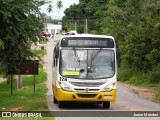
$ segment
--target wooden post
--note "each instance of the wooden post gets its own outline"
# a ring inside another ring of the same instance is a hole
[[[33,67],[34,71],[34,95],[35,93],[35,86],[36,82],[35,79],[36,75],[35,77],[36,71],[35,72],[36,68],[36,62],[35,64],[36,61],[34,59],[34,69]]]
[[[22,88],[22,75],[18,75],[17,85],[17,89],[18,89]]]
[[[13,78],[11,73],[10,77],[11,83],[11,94],[13,94]]]

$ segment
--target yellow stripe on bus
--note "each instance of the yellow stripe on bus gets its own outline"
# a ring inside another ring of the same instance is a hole
[[[80,75],[80,72],[78,71],[64,71],[63,70],[62,75],[78,75],[76,76]]]

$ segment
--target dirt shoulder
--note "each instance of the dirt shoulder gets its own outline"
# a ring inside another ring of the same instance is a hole
[[[7,80],[3,78],[0,78],[0,83],[4,82],[5,81]]]
[[[132,92],[135,94],[136,94],[152,101],[156,100],[155,99],[155,95],[156,97],[157,92],[155,88],[150,88],[135,86],[133,85],[120,82],[117,83],[120,84],[126,87]]]

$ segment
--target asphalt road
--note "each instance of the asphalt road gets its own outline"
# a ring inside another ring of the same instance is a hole
[[[127,88],[121,84],[118,84],[117,87],[117,99],[115,103],[111,103],[111,105],[110,109],[104,110],[102,107],[102,105],[93,104],[89,104],[83,103],[75,104],[71,103],[67,104],[66,108],[60,109],[59,110],[58,105],[53,103],[52,84],[52,69],[53,53],[53,49],[55,45],[55,39],[51,38],[50,39],[46,46],[47,50],[47,54],[44,59],[45,59],[46,63],[45,67],[46,71],[48,74],[47,86],[49,90],[47,94],[47,98],[48,104],[50,111],[71,111],[71,116],[68,117],[63,117],[63,115],[56,117],[56,120],[64,120],[62,119],[68,120],[77,119],[81,120],[82,118],[80,117],[83,117],[83,120],[88,120],[92,119],[92,120],[96,119],[105,120],[117,120],[115,119],[122,120],[160,120],[160,116],[158,117],[123,117],[123,113],[124,114],[127,114],[127,111],[136,111],[134,112],[143,111],[152,111],[153,113],[157,111],[160,111],[160,104],[157,104],[147,99],[137,95],[129,91],[128,88]],[[87,115],[87,111],[93,112],[93,118],[92,115],[88,117],[76,115],[75,111],[80,111],[84,112],[84,110]],[[102,111],[101,113],[104,114],[106,114],[102,112],[104,111],[113,112],[109,114],[113,114],[115,115],[106,118],[105,115],[102,115],[102,117],[99,117],[98,114],[100,114],[100,112],[96,113],[95,111]],[[122,116],[122,117],[115,117],[116,115],[118,116]],[[97,117],[96,116],[95,114],[97,114]],[[72,110],[73,111],[73,115],[72,112]],[[121,111],[120,113],[118,112]],[[72,115],[74,116],[73,118]]]

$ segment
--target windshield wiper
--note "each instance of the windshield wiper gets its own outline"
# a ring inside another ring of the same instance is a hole
[[[79,64],[80,67],[80,59],[75,48],[73,48],[75,57],[76,57],[76,59]]]
[[[99,49],[101,50],[98,50],[96,54],[90,59],[93,60],[98,56],[98,55],[101,51],[103,49]]]
[[[91,58],[90,65],[89,67],[88,65],[88,69],[90,72],[93,71],[91,72],[95,71],[92,69],[92,63],[93,61],[98,55],[101,51],[103,49],[99,48],[101,49],[97,51],[95,55]]]

